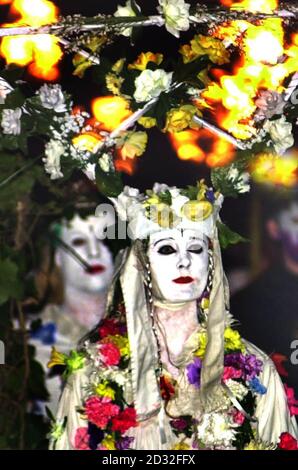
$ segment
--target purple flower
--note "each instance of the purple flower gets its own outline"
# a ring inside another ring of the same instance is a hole
[[[200,388],[200,385],[202,362],[200,358],[196,357],[193,363],[189,364],[186,369],[187,369],[187,377],[189,381],[189,383],[193,385],[197,388]]]
[[[230,366],[242,371],[244,379],[250,381],[255,377],[261,373],[262,369],[262,365],[263,365],[262,361],[258,359],[255,355],[251,355],[247,354],[245,355],[241,353],[233,353],[225,356],[224,363],[225,366]]]
[[[177,430],[182,431],[187,427],[187,421],[185,419],[181,418],[179,419],[171,420],[170,423],[173,428]]]
[[[117,450],[126,450],[130,449],[130,446],[134,440],[134,437],[130,437],[126,436],[119,439],[120,440],[116,442],[116,446]]]
[[[215,200],[215,198],[214,191],[211,189],[207,189],[205,194],[206,198],[209,202],[213,204]]]

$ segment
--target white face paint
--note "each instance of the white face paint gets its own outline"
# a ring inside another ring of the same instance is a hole
[[[55,260],[62,272],[64,284],[64,288],[70,287],[77,290],[92,294],[100,293],[106,290],[109,286],[113,273],[113,259],[110,250],[96,236],[103,222],[100,218],[93,216],[89,216],[85,220],[76,215],[71,222],[63,226],[60,238],[67,244],[91,266],[92,272],[88,273],[75,258],[61,247],[57,249]]]
[[[199,232],[191,230],[167,229],[151,235],[149,241],[148,255],[151,268],[154,295],[158,298],[173,303],[177,303],[191,301],[200,298],[203,293],[207,283],[208,275],[208,239]]]

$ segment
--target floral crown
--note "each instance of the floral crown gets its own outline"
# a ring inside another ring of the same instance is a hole
[[[223,202],[223,196],[219,192],[215,192],[213,188],[209,188],[202,179],[194,186],[188,186],[185,190],[157,183],[154,185],[152,190],[147,190],[144,195],[137,189],[126,186],[121,194],[116,198],[111,198],[116,207],[117,212],[120,218],[128,222],[128,228],[129,234],[132,239],[143,239],[155,232],[165,229],[179,228],[188,229],[195,229],[212,239],[215,234],[219,211]]]

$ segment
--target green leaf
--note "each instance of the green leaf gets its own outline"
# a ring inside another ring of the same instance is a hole
[[[177,68],[174,73],[173,81],[182,82],[188,82],[192,81],[198,85],[203,83],[197,78],[198,73],[207,68],[210,63],[210,59],[209,59],[208,55],[204,55],[189,63],[185,64],[181,61],[178,62]]]
[[[160,202],[165,204],[170,205],[172,204],[172,196],[169,190],[162,192],[158,194],[158,195]]]
[[[15,109],[23,106],[26,98],[25,97],[19,89],[16,89],[7,95],[7,96],[5,100],[5,108],[10,109]]]
[[[104,172],[97,163],[96,168],[96,180],[97,186],[100,192],[108,197],[116,197],[122,192],[123,188],[123,184],[121,176],[118,172]]]
[[[249,240],[248,239],[243,237],[239,234],[235,232],[234,232],[228,227],[224,224],[218,221],[217,225],[219,233],[219,237],[220,245],[222,249],[226,249],[229,245],[232,245],[237,244],[241,242],[249,242]]]

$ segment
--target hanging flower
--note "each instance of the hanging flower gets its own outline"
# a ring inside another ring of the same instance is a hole
[[[208,55],[209,59],[215,64],[222,65],[229,62],[230,56],[229,52],[221,41],[211,36],[205,36],[198,34],[191,40],[190,45],[182,45],[179,51],[182,55],[184,63],[188,63],[204,55]]]
[[[138,121],[138,123],[144,127],[144,128],[148,129],[156,126],[157,125],[157,121],[156,118],[150,117],[141,117]]]
[[[286,432],[285,432],[281,434],[279,443],[278,444],[278,448],[282,450],[298,450],[298,441],[290,434]]]
[[[195,355],[202,359],[204,357],[207,345],[207,332],[203,331],[198,333],[199,345],[199,346],[198,350],[194,353]]]
[[[22,112],[21,108],[17,108],[15,109],[4,109],[2,113],[2,119],[1,124],[3,131],[4,134],[13,135],[19,135],[21,131],[21,118]]]
[[[200,358],[199,357],[195,357],[194,362],[186,366],[187,372],[187,377],[189,381],[189,383],[193,385],[197,388],[200,388],[201,380],[201,374],[202,362]]]
[[[85,355],[82,353],[75,351],[77,350],[71,350],[69,356],[66,357],[65,362],[67,369],[67,375],[77,371],[83,368],[85,363]]]
[[[111,399],[104,397],[102,398],[97,396],[93,396],[88,398],[85,404],[85,411],[88,421],[94,424],[99,428],[105,430],[110,420],[114,417],[118,415],[120,410],[119,406],[111,402]]]
[[[136,157],[140,156],[145,152],[148,140],[147,133],[142,131],[138,132],[128,131],[123,138],[120,139],[117,145],[118,148],[121,147],[121,155],[123,159],[130,158],[128,159],[133,159]]]
[[[63,177],[63,173],[61,171],[61,166],[60,161],[61,157],[65,152],[64,146],[61,141],[52,139],[46,144],[45,151],[46,158],[41,159],[45,164],[45,171],[49,174],[52,180],[58,179]]]
[[[168,73],[161,69],[154,70],[154,71],[145,69],[135,80],[135,88],[134,99],[138,102],[149,102],[152,98],[156,98],[163,92],[169,90],[172,80],[172,72]]]
[[[46,84],[41,87],[37,93],[43,106],[47,109],[51,109],[58,113],[63,113],[67,110],[64,96],[60,84],[50,85]]]
[[[265,442],[263,442],[259,440],[251,440],[244,448],[243,450],[251,451],[251,450],[255,451],[256,450],[262,450],[266,451],[270,450],[274,450],[276,449],[276,445]]]
[[[112,419],[112,430],[114,431],[118,431],[122,434],[123,434],[129,429],[137,426],[136,417],[136,411],[133,407],[129,407],[119,413],[116,417]]]
[[[109,336],[105,339],[108,341],[111,341],[119,350],[122,357],[129,357],[130,355],[128,336],[116,335],[114,336]]]
[[[229,327],[225,329],[224,335],[225,351],[230,352],[228,351],[232,351],[239,350],[243,352],[245,351],[245,347],[243,343],[240,335],[238,331],[232,329],[232,328]]]
[[[131,1],[129,0],[128,0],[125,5],[126,6],[119,6],[114,14],[115,17],[134,17],[137,15],[136,14],[131,5]],[[128,37],[130,36],[132,32],[132,28],[130,27],[122,30],[121,34],[124,36]]]
[[[174,108],[170,110],[167,114],[166,119],[166,123],[164,131],[167,132],[180,132],[189,127],[197,127],[195,123],[191,121],[195,115],[202,115],[198,109],[195,106],[187,104],[189,105],[183,105],[178,108]]]
[[[293,127],[291,123],[287,122],[286,118],[287,117],[283,115],[280,119],[272,121],[268,120],[264,123],[263,129],[269,133],[273,142],[276,153],[281,155],[285,153],[288,149],[294,145],[294,138],[292,132],[292,127]]]
[[[151,52],[142,53],[144,52],[142,52],[134,63],[128,65],[128,69],[131,70],[138,70],[142,71],[146,69],[149,62],[156,63],[154,64],[160,65],[163,60],[163,54],[157,53],[155,54]]]
[[[119,349],[116,345],[111,342],[103,344],[100,345],[100,353],[102,360],[103,364],[108,367],[111,366],[115,366],[119,364],[121,357],[121,355]]]
[[[189,13],[190,5],[183,0],[159,0],[159,5],[158,10],[163,16],[165,20],[165,26],[167,31],[174,35],[175,37],[179,37],[179,32],[188,30],[190,26],[189,17]]]
[[[259,375],[262,370],[263,362],[254,355],[245,354],[239,353],[226,354],[224,360],[224,365],[233,367],[237,369],[241,370],[243,379],[248,381],[252,380],[255,376]]]
[[[244,423],[245,419],[245,415],[236,409],[234,409],[232,415],[234,423],[235,423],[240,426]]]
[[[175,389],[170,376],[168,376],[162,375],[160,378],[160,385],[161,395],[163,399],[163,400],[167,401],[171,399],[175,394]]]
[[[262,395],[266,394],[267,390],[267,388],[261,384],[258,378],[256,377],[254,377],[249,383],[251,390],[258,394]]]
[[[230,379],[236,379],[241,378],[242,374],[242,371],[233,367],[224,367],[224,369],[223,380],[226,381]]]

